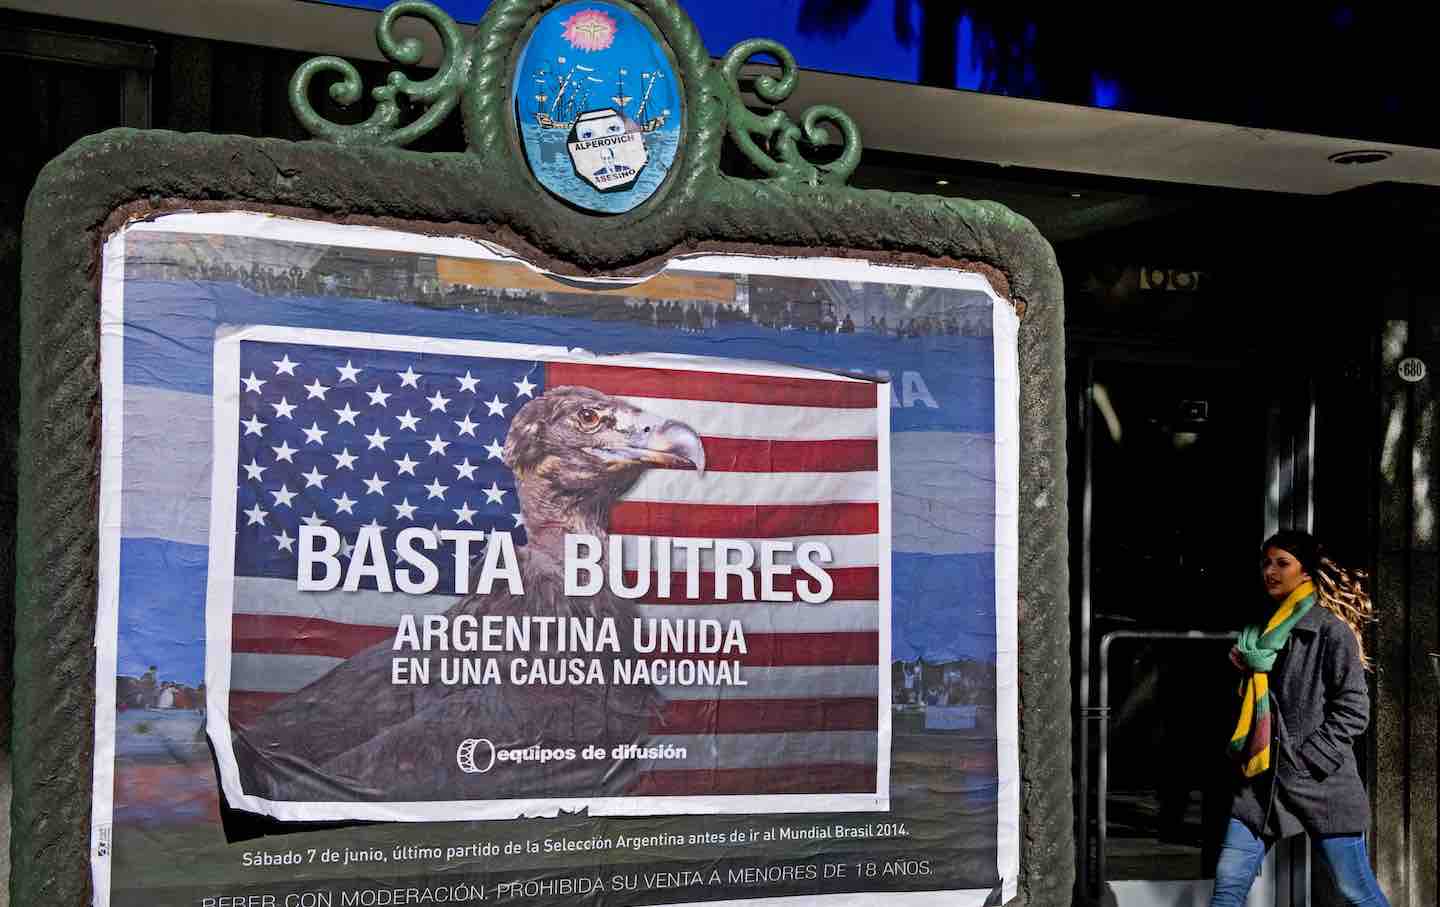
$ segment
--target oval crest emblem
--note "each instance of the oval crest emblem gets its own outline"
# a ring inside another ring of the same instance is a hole
[[[539,19],[520,55],[514,82],[514,107],[522,145],[532,172],[546,189],[580,209],[604,213],[623,213],[641,204],[659,190],[676,157],[683,123],[682,88],[670,56],[649,27],[634,13],[618,3],[582,1],[558,4]]]

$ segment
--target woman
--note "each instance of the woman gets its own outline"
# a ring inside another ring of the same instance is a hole
[[[1268,539],[1262,549],[1262,576],[1267,593],[1277,607],[1265,623],[1245,628],[1230,658],[1242,675],[1240,715],[1230,748],[1240,768],[1231,817],[1217,865],[1212,907],[1241,907],[1270,845],[1279,838],[1305,831],[1348,904],[1389,907],[1371,869],[1363,835],[1369,824],[1368,801],[1357,771],[1352,744],[1367,728],[1369,703],[1364,671],[1370,666],[1363,647],[1363,627],[1372,617],[1372,604],[1361,583],[1364,575],[1347,571],[1328,558],[1309,534],[1285,530]]]

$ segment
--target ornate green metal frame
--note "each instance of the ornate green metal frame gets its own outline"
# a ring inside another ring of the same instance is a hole
[[[664,186],[649,200],[623,215],[589,215],[560,202],[531,177],[520,151],[509,99],[516,54],[528,27],[557,0],[498,0],[470,37],[429,2],[399,0],[378,19],[379,47],[396,64],[419,62],[420,43],[394,36],[396,18],[417,15],[438,29],[445,61],[433,77],[417,82],[397,73],[372,92],[377,107],[364,123],[348,127],[324,121],[308,102],[318,76],[339,75],[332,98],[357,101],[363,88],[354,67],[334,57],[313,59],[297,72],[291,94],[302,121],[325,143],[118,130],[83,139],[46,167],[28,203],[24,238],[17,584],[12,890],[16,904],[77,906],[89,902],[90,803],[94,734],[94,650],[98,560],[95,485],[99,452],[98,285],[102,241],[129,220],[177,210],[253,210],[491,240],[558,274],[644,277],[677,255],[705,251],[794,256],[840,256],[978,271],[1021,312],[1020,642],[1021,904],[1069,905],[1074,862],[1071,770],[1063,323],[1060,278],[1052,250],[1029,222],[996,203],[852,189],[843,185],[860,161],[859,131],[846,115],[828,105],[810,109],[797,122],[782,112],[753,113],[741,98],[740,66],[759,53],[779,59],[781,76],[756,78],[753,92],[763,104],[779,104],[792,93],[799,79],[793,57],[772,41],[744,41],[714,64],[686,15],[669,0],[630,0],[669,46],[684,86],[686,113],[681,148]],[[417,154],[402,149],[460,107],[469,147],[461,153]],[[802,141],[815,142],[826,123],[838,130],[843,153],[823,167],[802,158]],[[719,166],[727,137],[761,171],[760,179],[728,175]],[[413,123],[400,124],[402,95],[426,107]]]
[[[414,38],[397,39],[393,30],[397,19],[409,16],[427,21],[439,34],[443,58],[434,77],[416,83],[399,70],[391,73],[385,85],[372,89],[376,109],[364,123],[343,126],[324,119],[313,107],[309,95],[316,76],[329,73],[341,77],[328,88],[331,98],[345,106],[357,102],[363,91],[358,71],[347,61],[330,55],[312,59],[297,69],[290,86],[290,103],[298,118],[316,137],[340,144],[403,147],[426,135],[462,103],[469,149],[493,167],[516,163],[513,115],[509,108],[515,53],[528,26],[557,0],[502,0],[491,7],[469,42],[451,17],[428,0],[398,0],[385,9],[376,26],[377,47],[393,62],[413,66],[423,58],[423,45]],[[770,55],[780,63],[780,79],[764,74],[755,80],[755,95],[770,106],[784,103],[797,86],[799,73],[794,56],[779,43],[765,39],[750,39],[734,46],[715,68],[693,24],[676,5],[662,0],[633,0],[633,5],[652,22],[680,65],[689,110],[723,109],[726,131],[747,159],[771,179],[843,186],[858,165],[862,146],[856,123],[837,107],[822,105],[805,110],[798,125],[781,109],[760,116],[745,107],[739,77],[742,66],[757,56]],[[691,151],[688,169],[698,172],[713,164],[719,140],[707,117],[689,117],[682,145]],[[843,150],[834,162],[818,166],[801,156],[800,140],[815,145],[825,143],[827,122],[839,131]],[[427,107],[414,122],[401,127],[398,94]],[[682,172],[679,182],[689,183]]]

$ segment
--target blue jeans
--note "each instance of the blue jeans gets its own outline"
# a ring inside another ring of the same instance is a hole
[[[1389,907],[1389,903],[1380,889],[1371,868],[1363,835],[1333,835],[1312,838],[1312,842],[1328,869],[1340,894],[1354,907]],[[1271,843],[1255,836],[1245,824],[1232,817],[1219,856],[1211,907],[1243,907],[1253,881],[1258,872]]]

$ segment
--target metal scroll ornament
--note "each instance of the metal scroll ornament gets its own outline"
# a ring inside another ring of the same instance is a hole
[[[393,32],[395,20],[408,16],[426,20],[439,32],[444,56],[437,74],[418,83],[398,71],[391,72],[385,85],[370,92],[377,103],[372,115],[361,124],[343,125],[326,119],[314,109],[309,99],[310,83],[321,73],[337,73],[342,79],[329,86],[330,98],[345,107],[359,100],[363,89],[359,73],[350,62],[335,56],[318,56],[299,66],[290,83],[290,104],[300,122],[316,137],[340,144],[402,147],[424,136],[442,122],[456,106],[464,90],[473,57],[473,46],[467,43],[453,19],[432,3],[425,0],[399,0],[385,9],[376,26],[377,46],[393,63],[416,65],[423,59],[423,44],[415,38],[397,39]],[[419,117],[404,127],[399,126],[400,112],[397,96],[403,94],[429,108]]]
[[[751,39],[738,44],[725,55],[720,70],[735,101],[728,106],[728,131],[731,139],[748,159],[771,178],[814,184],[843,185],[859,164],[861,150],[859,129],[853,120],[836,106],[824,105],[807,108],[798,125],[782,110],[774,110],[765,115],[756,114],[740,102],[739,71],[747,61],[760,54],[770,54],[781,62],[781,75],[778,80],[768,75],[759,76],[754,83],[754,93],[769,105],[778,105],[788,98],[798,83],[798,68],[792,54],[778,42],[766,39]],[[834,125],[841,133],[843,148],[839,157],[829,165],[818,166],[805,159],[799,149],[800,138],[816,146],[825,142],[825,122]],[[769,153],[754,140],[756,136],[764,137],[769,147]]]
[[[421,63],[424,47],[418,39],[396,37],[393,29],[398,18],[413,17],[429,23],[439,34],[443,59],[436,74],[419,82],[398,71],[391,72],[385,84],[370,91],[377,106],[366,120],[357,124],[334,123],[315,110],[310,99],[312,84],[322,74],[340,77],[327,88],[331,98],[343,107],[358,102],[364,89],[358,72],[350,62],[330,55],[311,59],[298,68],[290,82],[290,103],[299,121],[317,138],[344,145],[404,147],[435,129],[464,100],[468,126],[472,114],[488,119],[508,102],[478,61],[494,54],[499,44],[519,36],[498,34],[514,25],[518,15],[533,20],[555,5],[547,0],[502,0],[494,5],[469,40],[452,18],[429,0],[399,0],[385,9],[376,26],[377,46],[394,63],[411,66]],[[798,83],[799,71],[793,55],[779,43],[765,38],[740,42],[728,52],[718,66],[679,74],[690,81],[690,110],[723,111],[723,129],[746,158],[770,180],[803,185],[844,185],[858,165],[861,152],[859,129],[853,120],[837,107],[823,104],[806,109],[798,123],[782,110],[756,114],[744,104],[739,71],[750,59],[767,54],[779,62],[780,76],[759,75],[750,90],[771,108],[787,100]],[[667,0],[636,0],[636,6],[678,23],[679,34],[665,34],[667,42],[699,43],[692,23]],[[824,145],[832,128],[841,140],[840,154],[830,163],[816,164],[803,157],[801,145]],[[424,110],[408,124],[401,124],[401,95]],[[710,130],[687,126],[686,135],[710,134]]]

